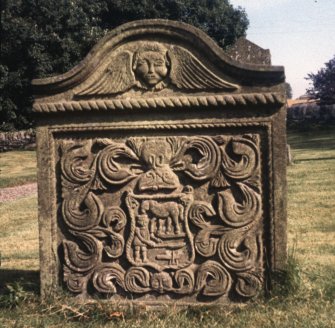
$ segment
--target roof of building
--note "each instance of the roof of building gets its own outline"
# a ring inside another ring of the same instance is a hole
[[[287,104],[289,108],[294,106],[301,105],[317,104],[319,101],[319,99],[316,99],[311,96],[312,95],[305,94],[295,99],[289,99],[287,100]]]

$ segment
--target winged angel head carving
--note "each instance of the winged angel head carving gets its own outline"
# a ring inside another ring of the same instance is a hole
[[[110,95],[123,93],[132,89],[146,91],[159,91],[168,87],[173,87],[182,90],[196,90],[200,91],[213,90],[235,91],[239,86],[223,80],[214,73],[192,54],[187,50],[179,46],[166,46],[157,42],[144,42],[139,45],[136,50],[132,52],[127,50],[121,52],[115,57],[111,63],[101,74],[97,74],[84,89],[80,89],[76,94],[82,96]]]
[[[138,49],[135,53],[133,59],[133,67],[132,67],[136,77],[141,84],[144,88],[151,87],[157,89],[165,88],[166,84],[165,80],[168,76],[171,64],[168,55],[167,49],[163,46],[156,43],[149,43]]]

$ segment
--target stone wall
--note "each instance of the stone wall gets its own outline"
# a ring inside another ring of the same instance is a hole
[[[30,150],[35,149],[36,145],[35,144],[35,130],[31,129],[27,130],[18,131],[10,132],[1,132],[0,135],[0,152],[3,152],[11,150],[20,149],[28,149]]]
[[[335,104],[331,105],[325,105],[321,106],[315,103],[309,104],[301,104],[292,106],[288,108],[287,115],[287,120],[288,126],[294,126],[298,124],[329,124],[335,122]]]

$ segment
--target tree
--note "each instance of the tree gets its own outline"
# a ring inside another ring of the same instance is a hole
[[[161,18],[181,21],[195,26],[201,29],[218,42],[221,47],[225,47],[233,43],[239,36],[244,36],[249,23],[245,12],[242,8],[235,9],[228,0],[132,0],[116,0],[112,1],[108,1],[108,11],[104,21],[106,23],[105,28],[110,28],[132,20],[154,18]],[[108,22],[113,22],[112,26]]]
[[[182,21],[199,27],[216,40],[220,46],[224,47],[230,45],[239,37],[244,35],[248,25],[248,20],[245,12],[240,8],[236,9],[225,0],[77,0],[9,0],[2,1],[1,10],[2,29],[1,34],[1,45],[0,86],[1,90],[0,101],[0,129],[24,128],[32,125],[33,121],[31,113],[32,100],[31,80],[66,72],[80,61],[100,38],[113,28],[123,23],[133,20],[151,18],[162,18]]]
[[[0,86],[1,90],[0,103],[0,122],[2,129],[20,128],[32,126],[31,110],[32,106],[32,100],[31,79],[38,78],[64,72],[70,69],[89,49],[103,33],[99,17],[105,8],[100,3],[96,5],[94,0],[87,1],[17,0],[4,1],[1,11],[2,28],[1,33],[1,64],[0,69],[1,77]]]
[[[307,76],[306,80],[311,80],[312,86],[308,90],[307,88],[307,93],[314,97],[314,98],[319,99],[321,104],[335,104],[335,55],[329,62],[325,63],[325,67],[321,68],[316,74],[311,73]]]
[[[290,84],[291,83],[285,82],[285,92],[287,99],[292,99],[292,88]]]

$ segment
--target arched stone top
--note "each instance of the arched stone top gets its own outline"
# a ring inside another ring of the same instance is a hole
[[[187,103],[198,103],[203,106],[242,105],[262,104],[269,103],[282,105],[284,101],[283,96],[284,69],[280,66],[241,64],[231,59],[212,39],[199,29],[181,22],[154,19],[131,22],[118,27],[106,35],[77,66],[64,74],[48,78],[33,80],[36,99],[34,106],[35,112],[50,112],[92,109],[125,109],[159,107],[184,107],[183,100],[186,96]],[[63,104],[71,102],[71,106]]]

